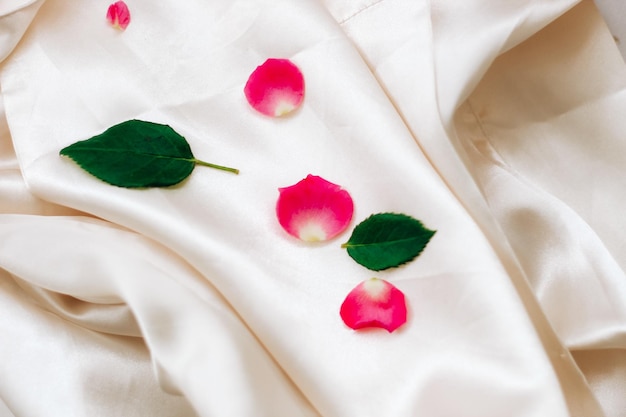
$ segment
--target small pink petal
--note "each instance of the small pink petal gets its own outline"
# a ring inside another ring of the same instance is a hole
[[[107,12],[107,19],[110,24],[117,28],[121,30],[125,30],[130,22],[130,13],[128,7],[124,1],[118,1],[110,5]]]
[[[318,176],[310,175],[296,184],[288,187],[279,188],[280,193],[276,207],[277,216],[280,224],[288,233],[304,241],[323,241],[328,240],[336,236],[346,229],[352,218],[354,207],[352,199],[348,192],[336,185]]]
[[[404,324],[407,319],[407,311],[404,294],[398,289],[387,281],[376,278],[372,278],[357,285],[348,295],[341,306],[340,314],[345,324],[354,330],[365,328],[374,327],[386,329],[388,332],[392,332]]]
[[[245,86],[244,91],[246,98],[251,106],[256,110],[265,115],[276,117],[286,115],[300,106],[303,100],[304,94],[304,78],[297,66],[287,59],[282,59],[270,58],[252,72]]]

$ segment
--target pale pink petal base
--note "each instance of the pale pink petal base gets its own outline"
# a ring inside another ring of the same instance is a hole
[[[279,189],[279,196],[276,207],[277,216],[280,224],[288,233],[302,240],[311,242],[316,241],[325,241],[333,238],[346,229],[352,218],[354,207],[352,199],[348,192],[340,187],[318,176],[310,175],[294,185]]]
[[[277,117],[285,115],[298,108],[302,103],[304,96],[304,78],[297,66],[287,59],[270,58],[264,62],[261,66],[257,67],[250,76],[244,88],[244,92],[247,100],[252,107],[259,112],[265,115],[273,117]]]
[[[121,30],[125,30],[128,26],[130,22],[130,13],[128,7],[124,1],[118,1],[110,5],[107,11],[107,21],[113,26]]]
[[[348,295],[342,304],[340,310],[340,314],[345,324],[349,327],[356,330],[366,328],[382,328],[390,332],[392,332],[404,324],[407,319],[407,310],[404,294],[398,289],[387,281],[376,278],[372,278],[357,285]]]

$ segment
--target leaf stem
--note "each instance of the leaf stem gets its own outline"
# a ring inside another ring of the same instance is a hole
[[[204,166],[221,170],[229,172],[236,174],[239,174],[239,170],[235,168],[228,167],[214,164],[200,160],[194,158],[192,161],[198,165]]]

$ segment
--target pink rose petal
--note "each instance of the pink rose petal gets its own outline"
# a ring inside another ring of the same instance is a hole
[[[407,319],[407,311],[404,294],[398,289],[387,281],[376,278],[372,278],[357,285],[348,295],[341,306],[340,314],[345,324],[354,330],[365,328],[374,327],[386,329],[388,332],[392,332],[404,324]]]
[[[244,91],[247,100],[253,108],[263,114],[274,117],[282,116],[287,114],[299,107],[303,100],[304,94],[304,78],[297,66],[287,59],[282,59],[270,58],[252,72],[245,86]]]
[[[106,17],[109,23],[116,28],[122,30],[126,29],[130,22],[130,13],[128,7],[124,1],[118,1],[109,6]]]
[[[279,188],[280,193],[276,207],[277,216],[280,224],[288,233],[304,241],[323,241],[331,239],[346,229],[352,218],[354,207],[352,199],[348,192],[336,185],[318,176],[310,175],[296,184],[288,187]]]

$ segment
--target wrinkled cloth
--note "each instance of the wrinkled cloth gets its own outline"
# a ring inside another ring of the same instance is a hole
[[[0,413],[3,417],[58,416],[311,416],[618,417],[626,415],[626,287],[625,190],[626,70],[613,37],[592,1],[468,0],[246,0],[128,1],[133,20],[124,32],[106,24],[106,1],[12,0],[0,5],[0,246]],[[355,203],[354,225],[375,212],[399,212],[414,216],[437,233],[417,261],[375,274],[352,261],[341,247],[349,233],[315,246],[295,240],[280,228],[274,211],[279,188],[296,183],[310,173],[348,189]],[[101,182],[58,153],[61,148],[131,118],[168,124],[187,139],[197,158],[241,169],[239,176],[198,166],[180,186],[156,189],[124,189]],[[397,332],[350,330],[339,318],[339,306],[353,286],[372,276],[387,279],[406,294],[410,320]],[[259,115],[247,104],[242,90],[250,73],[269,57],[290,58],[302,71],[307,85],[303,107],[280,120]]]

